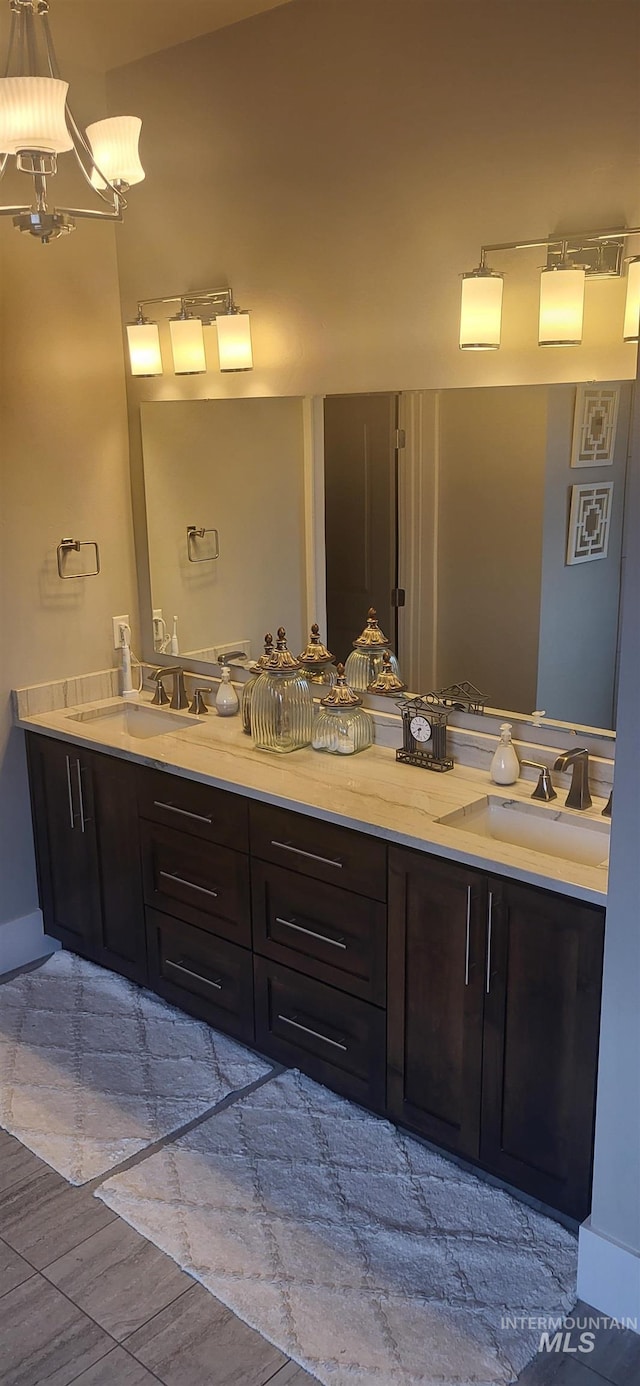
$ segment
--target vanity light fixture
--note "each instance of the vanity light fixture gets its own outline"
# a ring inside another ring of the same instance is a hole
[[[164,305],[180,304],[179,312],[170,318],[169,323],[174,374],[202,374],[208,369],[203,328],[215,323],[217,330],[219,365],[221,371],[251,370],[253,361],[249,312],[236,308],[232,288],[225,288],[193,292],[182,295],[139,300],[137,319],[126,325],[132,374],[138,377],[161,375],[163,371],[158,323],[148,320],[143,309],[151,304]]]
[[[624,264],[628,262],[628,278],[623,337],[626,342],[638,342],[640,334],[640,255],[623,260],[623,252],[627,238],[640,235],[640,226],[575,233],[521,242],[499,243],[482,247],[478,268],[462,276],[462,289],[459,345],[462,350],[497,349],[500,345],[502,306],[502,274],[486,266],[486,255],[510,251],[546,248],[547,262],[541,271],[538,345],[579,345],[582,339],[585,285],[588,280],[621,277]]]
[[[141,122],[136,116],[118,116],[92,123],[84,132],[75,119],[68,103],[68,83],[61,79],[49,23],[49,0],[9,0],[11,24],[7,54],[0,83],[0,179],[5,175],[10,157],[15,157],[17,170],[32,177],[33,197],[29,205],[0,206],[0,216],[12,216],[15,227],[39,239],[44,244],[74,230],[77,217],[120,222],[127,204],[125,192],[145,176],[137,151]],[[47,180],[56,174],[59,154],[73,153],[84,179],[106,208],[76,208],[58,207],[50,205]]]

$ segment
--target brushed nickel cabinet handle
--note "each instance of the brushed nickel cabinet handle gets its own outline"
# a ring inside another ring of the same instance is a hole
[[[347,944],[341,939],[337,940],[325,935],[302,926],[294,921],[277,916],[275,922],[282,925],[287,928],[294,930],[306,936],[323,942],[342,950],[347,950]]]
[[[466,931],[465,952],[465,986],[469,986],[470,952],[470,926],[471,904],[471,886],[469,885],[467,889]]]
[[[66,768],[68,795],[70,826],[73,831],[75,828],[75,815],[73,803],[73,796],[71,778],[71,765],[69,755],[66,755]]]
[[[154,801],[154,807],[209,825],[211,825],[213,820],[213,815],[203,815],[195,813],[161,801]]]
[[[491,976],[492,929],[493,901],[493,892],[489,892],[488,903],[488,928],[487,951],[486,988],[486,993],[490,994]]]
[[[349,1051],[347,1046],[330,1038],[323,1034],[312,1029],[285,1015],[278,1014],[277,1019],[286,1024],[339,1050],[346,1053]]]
[[[275,847],[295,854],[317,862],[322,864],[331,866],[339,869],[343,869],[343,862],[338,859],[330,859],[308,851],[299,848],[289,843],[272,840],[271,845]]]
[[[84,810],[83,790],[82,779],[82,771],[80,761],[78,758],[76,761],[76,769],[78,789],[81,832],[85,834],[86,820]]]
[[[167,879],[178,883],[198,892],[205,894],[213,898],[218,898],[218,891],[203,887],[184,878],[176,874],[163,870],[159,873],[161,878]]]
[[[165,959],[165,967],[172,969],[184,976],[197,981],[206,986],[219,991],[223,989],[221,980],[212,980],[201,975],[186,967],[182,963],[169,959]]]

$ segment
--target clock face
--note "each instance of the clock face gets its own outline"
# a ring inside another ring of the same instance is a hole
[[[414,715],[410,721],[410,732],[416,742],[422,744],[426,743],[431,739],[432,733],[432,726],[428,719],[423,715]]]

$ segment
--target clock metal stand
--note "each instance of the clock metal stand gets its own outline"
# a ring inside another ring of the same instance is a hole
[[[397,704],[402,714],[403,726],[403,747],[396,750],[396,761],[443,773],[454,768],[454,761],[447,753],[447,724],[452,709],[441,702],[437,694],[429,694],[424,697],[419,696],[400,700]]]

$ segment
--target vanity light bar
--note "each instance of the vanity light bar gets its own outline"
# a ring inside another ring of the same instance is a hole
[[[486,266],[486,254],[546,247],[548,264],[541,270],[538,345],[579,345],[582,340],[585,283],[587,279],[620,277],[625,263],[623,256],[626,239],[640,234],[640,226],[571,234],[521,242],[511,242],[482,246],[478,268],[462,275],[459,347],[464,350],[486,350],[499,348],[501,336],[503,274]],[[628,257],[627,291],[624,320],[623,339],[627,342],[638,342],[640,338],[640,256]]]
[[[145,317],[144,308],[152,304],[163,305],[180,304],[180,311],[169,320],[173,373],[180,375],[204,373],[208,369],[203,328],[216,322],[219,370],[223,372],[253,369],[253,356],[249,312],[236,308],[231,287],[180,295],[139,301],[137,318],[126,327],[132,376],[140,378],[158,376],[164,372],[158,323]]]

